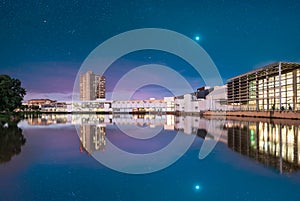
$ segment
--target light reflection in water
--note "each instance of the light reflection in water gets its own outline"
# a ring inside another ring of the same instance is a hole
[[[279,173],[298,171],[300,168],[300,158],[298,152],[300,147],[299,134],[299,125],[277,124],[273,123],[261,122],[249,122],[233,121],[229,121],[226,125],[228,132],[228,147],[235,151],[254,159],[268,166],[275,168],[281,172]]]
[[[109,125],[130,125],[133,127],[142,127],[148,129],[153,129],[157,127],[161,127],[165,130],[172,130],[181,131],[186,134],[191,135],[196,135],[202,138],[209,138],[213,140],[217,134],[222,134],[219,141],[226,144],[232,150],[254,159],[267,166],[277,169],[280,173],[298,171],[300,168],[300,156],[298,152],[300,148],[300,139],[299,137],[300,129],[298,124],[294,122],[274,123],[259,121],[257,120],[245,121],[241,119],[237,120],[227,120],[225,126],[222,127],[222,122],[215,120],[210,120],[193,116],[181,116],[165,115],[161,116],[149,115],[119,115],[115,116],[109,115],[42,115],[38,117],[27,117],[27,121],[29,125],[71,124],[80,125],[80,130],[81,150],[85,150],[91,154],[96,151],[105,151],[107,137],[109,134],[106,128]],[[213,128],[210,126],[212,122],[209,121],[213,121]]]
[[[80,125],[80,136],[81,146],[80,148],[81,152],[84,148],[88,153],[93,153],[94,151],[105,150],[106,142],[106,129],[105,124],[103,125]]]

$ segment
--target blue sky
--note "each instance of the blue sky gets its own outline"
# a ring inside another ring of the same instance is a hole
[[[185,35],[193,39],[197,36],[201,37],[199,43],[209,54],[217,66],[224,81],[229,78],[275,61],[300,61],[300,1],[242,1],[197,1],[169,1],[165,0],[155,1],[148,0],[126,1],[93,1],[89,0],[81,1],[62,1],[58,0],[48,1],[31,0],[23,1],[19,0],[13,1],[0,0],[0,74],[7,74],[20,79],[27,90],[28,94],[27,98],[45,97],[64,100],[70,99],[75,78],[81,64],[93,49],[106,40],[120,33],[134,29],[151,27],[169,29]],[[167,65],[183,73],[195,90],[203,84],[185,62],[171,55],[150,51],[146,51],[122,57],[108,76],[108,93],[112,90],[115,83],[122,75],[122,68],[150,63],[158,63]],[[140,91],[142,97],[164,95],[164,90],[149,86]]]

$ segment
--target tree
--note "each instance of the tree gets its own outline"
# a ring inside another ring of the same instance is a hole
[[[21,87],[21,81],[18,79],[11,78],[10,76],[6,75],[0,75],[0,111],[5,112],[11,112],[22,105],[22,101],[25,95],[26,95],[26,91],[25,89]]]

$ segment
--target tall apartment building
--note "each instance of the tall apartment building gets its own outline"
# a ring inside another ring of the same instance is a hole
[[[106,81],[105,76],[102,76],[95,74],[91,71],[88,71],[84,74],[80,75],[80,100],[87,101],[99,99],[105,99],[106,85]]]
[[[96,75],[95,77],[96,87],[96,98],[103,99],[105,99],[106,87],[106,80],[105,76],[100,76]]]

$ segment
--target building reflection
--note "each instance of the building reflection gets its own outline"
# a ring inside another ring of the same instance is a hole
[[[57,124],[69,124],[78,125],[81,144],[80,150],[85,151],[91,154],[96,151],[105,150],[107,132],[106,125],[133,125],[147,129],[152,129],[156,127],[163,127],[164,130],[170,130],[179,131],[188,135],[196,135],[201,138],[205,139],[216,140],[227,145],[232,150],[256,160],[266,166],[275,168],[281,173],[288,172],[292,172],[300,170],[300,157],[299,153],[300,147],[300,140],[299,136],[300,130],[300,123],[282,120],[278,122],[274,120],[274,123],[267,122],[267,119],[249,119],[246,122],[244,118],[228,120],[222,119],[207,119],[196,116],[153,115],[101,115],[86,114],[82,115],[50,115],[35,117],[31,117],[27,118],[28,124],[40,125]]]
[[[298,171],[300,168],[300,157],[298,151],[300,147],[300,143],[299,134],[300,130],[298,125],[290,125],[278,124],[263,122],[249,122],[235,121],[231,121],[226,124],[228,131],[228,147],[233,150],[256,160],[268,166],[275,168],[281,172],[279,173]]]
[[[75,125],[90,125],[107,124],[111,124],[112,122],[112,115],[94,114],[81,114],[79,115],[72,115],[71,118],[71,123]]]
[[[43,114],[39,115],[26,115],[25,118],[26,119],[28,124],[31,125],[44,125],[59,124],[63,124],[70,123],[70,121],[68,121],[67,115],[63,114]]]
[[[112,121],[114,124],[121,125],[133,125],[143,127],[148,127],[153,128],[157,126],[163,126],[170,129],[173,129],[174,125],[174,123],[172,123],[172,118],[169,118],[172,116],[174,122],[174,116],[172,115],[161,115],[141,114],[136,114],[132,115],[126,114],[115,114],[113,117]]]
[[[213,140],[217,140],[223,143],[227,144],[227,137],[226,132],[227,132],[224,128],[224,124],[226,123],[225,118],[222,118],[211,120],[199,117],[200,116],[176,116],[175,119],[175,123],[174,130],[180,131],[186,134],[196,135],[201,138],[206,139],[208,138]]]
[[[105,124],[103,125],[80,125],[80,139],[81,143],[80,148],[81,151],[85,150],[86,151],[90,154],[91,154],[96,151],[103,150],[105,150],[106,142],[106,129]]]

